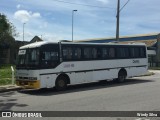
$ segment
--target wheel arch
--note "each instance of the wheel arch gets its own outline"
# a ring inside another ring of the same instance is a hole
[[[60,77],[64,77],[66,80],[68,85],[69,83],[70,85],[70,79],[68,75],[64,73],[61,73],[61,75],[60,73],[56,79],[55,84],[56,82]]]

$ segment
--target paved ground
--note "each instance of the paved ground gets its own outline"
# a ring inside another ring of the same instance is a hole
[[[112,82],[106,83],[95,83],[79,85],[71,86],[65,91],[61,92],[57,92],[53,89],[45,89],[37,91],[33,91],[23,90],[6,92],[0,93],[0,111],[10,110],[13,111],[70,111],[160,111],[160,71],[154,71],[155,75],[151,76],[139,77],[127,80],[125,83],[117,84]],[[70,117],[72,118],[66,118],[60,117],[62,118],[53,118],[59,120],[63,119],[72,120],[76,119],[81,120],[90,119],[99,120],[97,119],[111,120],[143,120],[143,118],[139,119],[140,118],[120,118],[116,117],[112,118],[102,118],[104,117],[98,118],[99,117],[94,118],[86,117],[76,118]],[[149,118],[149,120],[160,120],[160,118]],[[47,119],[53,119],[52,117]]]

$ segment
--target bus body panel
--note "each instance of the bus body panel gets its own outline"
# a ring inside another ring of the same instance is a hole
[[[55,81],[57,77],[57,75],[53,74],[49,75],[40,75],[41,87],[42,88],[51,88],[55,86]]]
[[[135,59],[139,61],[139,63],[133,63],[134,60],[132,59],[128,59],[130,60],[118,60],[118,63],[117,60],[112,60],[96,61],[92,61],[70,62],[65,62],[59,65],[58,67],[54,69],[54,73],[52,69],[48,70],[41,70],[41,73],[43,73],[41,76],[41,81],[44,86],[42,87],[47,87],[47,88],[55,86],[55,82],[58,75],[62,74],[66,74],[69,76],[70,80],[70,84],[76,84],[88,82],[93,82],[101,80],[114,79],[118,77],[118,73],[122,68],[126,69],[128,79],[129,77],[138,76],[144,74],[147,72],[147,68],[146,63],[147,65],[147,60],[145,59]],[[125,67],[124,65],[125,63]],[[66,67],[67,65],[67,69]],[[99,69],[100,68],[102,69]],[[60,71],[61,70],[63,71]],[[44,74],[46,75],[43,75]]]

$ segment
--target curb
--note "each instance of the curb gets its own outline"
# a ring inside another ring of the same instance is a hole
[[[0,93],[5,92],[13,91],[17,91],[22,89],[23,88],[18,86],[12,85],[8,85],[10,86],[0,86]]]
[[[149,72],[141,76],[151,76],[155,74],[154,72],[149,71]]]

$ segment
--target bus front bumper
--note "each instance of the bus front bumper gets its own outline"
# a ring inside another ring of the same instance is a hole
[[[27,88],[30,89],[39,89],[40,87],[40,81],[39,80],[29,81],[16,80],[16,85],[19,86],[20,86],[27,89]]]

